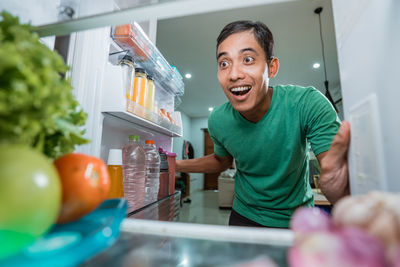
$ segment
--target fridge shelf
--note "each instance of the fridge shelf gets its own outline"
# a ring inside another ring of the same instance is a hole
[[[171,107],[167,110],[167,106],[173,106],[173,103],[167,104],[173,99],[173,95],[164,95],[159,103],[160,111],[162,107],[167,111],[169,111],[172,118],[176,125],[166,118],[162,117],[157,113],[149,110],[134,102],[129,100],[125,97],[124,88],[121,77],[121,70],[120,66],[115,66],[107,62],[106,67],[107,79],[104,79],[101,109],[102,112],[132,123],[137,124],[148,129],[156,131],[164,135],[172,137],[178,137],[182,136],[182,125],[180,113],[176,111],[172,112]],[[164,92],[162,89],[158,93]]]
[[[154,120],[158,120],[158,123],[149,120],[136,115],[126,111],[103,111],[103,114],[109,115],[129,122],[134,124],[139,125],[150,130],[155,131],[164,135],[172,137],[182,137],[182,128],[178,126],[171,123],[165,119],[161,117],[156,114]]]

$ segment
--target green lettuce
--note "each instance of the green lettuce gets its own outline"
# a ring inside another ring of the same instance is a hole
[[[51,158],[56,158],[62,155],[73,151],[76,145],[88,143],[87,139],[83,138],[84,131],[81,126],[85,124],[87,115],[80,107],[73,94],[70,80],[64,77],[68,69],[60,55],[40,42],[38,35],[34,32],[34,28],[28,24],[20,24],[19,20],[3,10],[0,15],[0,143],[7,143],[24,144],[35,148]]]

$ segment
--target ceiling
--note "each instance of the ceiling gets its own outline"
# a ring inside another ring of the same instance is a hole
[[[221,29],[229,22],[245,19],[262,21],[268,26],[274,35],[275,43],[275,55],[280,61],[280,68],[277,77],[269,81],[273,84],[294,84],[306,86],[311,85],[324,92],[324,73],[322,61],[321,42],[319,32],[318,15],[314,13],[314,9],[320,6],[324,8],[321,14],[322,30],[325,50],[327,77],[330,84],[330,90],[334,100],[341,98],[339,76],[332,10],[330,0],[305,0],[264,5],[169,19],[159,20],[157,26],[157,46],[169,63],[177,67],[182,75],[189,72],[193,75],[191,79],[184,78],[185,88],[185,93],[182,98],[182,102],[178,109],[192,118],[209,116],[208,108],[220,105],[228,100],[221,89],[217,79],[217,66],[215,57],[216,49],[216,39]],[[322,66],[318,69],[313,69],[312,64],[318,61]]]

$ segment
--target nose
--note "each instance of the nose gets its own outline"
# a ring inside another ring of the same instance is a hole
[[[236,81],[244,78],[244,73],[240,64],[233,64],[231,68],[229,73],[229,77],[231,81]]]

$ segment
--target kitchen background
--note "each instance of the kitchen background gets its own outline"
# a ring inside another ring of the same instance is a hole
[[[305,86],[314,86],[325,94],[322,52],[318,16],[313,10],[318,7],[323,7],[321,18],[322,31],[325,50],[327,77],[330,85],[329,89],[334,101],[341,99],[341,92],[331,2],[326,0],[312,1],[292,1],[209,13],[157,21],[157,45],[168,61],[178,66],[183,76],[188,72],[193,76],[189,79],[185,78],[185,93],[182,98],[182,103],[178,109],[182,112],[183,130],[183,137],[174,139],[173,147],[179,158],[181,158],[183,140],[189,140],[193,145],[195,157],[204,156],[204,135],[202,129],[207,127],[207,119],[211,108],[226,102],[227,98],[220,87],[217,78],[217,66],[215,57],[216,49],[216,39],[220,31],[227,24],[235,20],[258,20],[264,22],[271,30],[275,39],[275,55],[280,61],[280,67],[277,77],[269,81],[273,84],[295,84]],[[191,174],[191,191],[203,189],[203,174]],[[342,102],[338,101],[339,117],[343,118]],[[313,63],[320,63],[320,68],[313,68]]]

